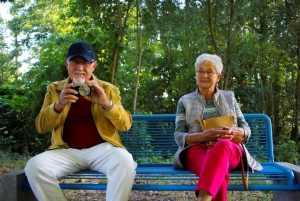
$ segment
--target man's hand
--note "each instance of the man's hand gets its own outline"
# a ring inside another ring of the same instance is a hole
[[[105,91],[104,90],[99,84],[96,80],[89,80],[85,83],[91,88],[91,95],[89,96],[85,96],[83,97],[90,101],[96,104],[98,104],[104,108],[108,108],[110,104],[110,102],[106,95]]]
[[[71,84],[67,84],[63,90],[61,91],[59,99],[56,102],[54,106],[55,111],[59,113],[63,110],[68,103],[75,103],[78,99],[78,97],[76,96],[78,93],[77,91],[71,88],[72,86],[73,88],[73,83],[69,83]]]

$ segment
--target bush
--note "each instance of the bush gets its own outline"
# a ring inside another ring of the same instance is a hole
[[[276,162],[286,162],[291,163],[297,165],[299,164],[300,157],[298,151],[299,144],[292,140],[280,139],[277,144],[274,144],[274,146],[275,158]]]

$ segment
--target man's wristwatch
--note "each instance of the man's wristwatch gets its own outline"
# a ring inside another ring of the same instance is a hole
[[[107,108],[101,107],[106,111],[108,111],[112,109],[113,105],[113,103],[111,99],[108,99],[110,103],[108,107]]]

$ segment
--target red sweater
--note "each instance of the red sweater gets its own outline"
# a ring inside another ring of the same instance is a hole
[[[80,149],[89,148],[104,142],[97,129],[95,125],[93,117],[91,111],[91,102],[87,100],[83,97],[79,96],[79,101],[78,99],[76,103],[72,103],[69,111],[68,115],[64,124],[63,135],[63,140],[68,144],[69,148]]]

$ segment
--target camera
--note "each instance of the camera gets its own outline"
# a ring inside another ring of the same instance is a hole
[[[91,90],[89,86],[85,84],[77,84],[73,86],[72,89],[76,90],[78,92],[77,96],[87,96],[91,95]]]

